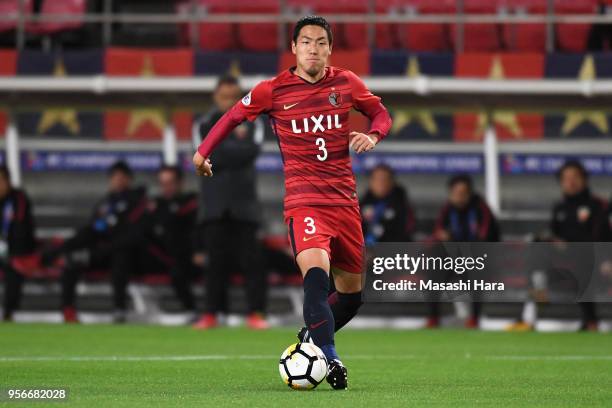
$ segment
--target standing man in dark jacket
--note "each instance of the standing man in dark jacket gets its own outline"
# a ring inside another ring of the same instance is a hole
[[[366,246],[370,246],[378,242],[403,242],[411,240],[415,223],[414,214],[405,189],[397,183],[394,172],[389,166],[382,164],[375,167],[371,172],[369,179],[369,188],[360,201],[360,206],[362,217],[362,227]]]
[[[183,185],[183,174],[179,167],[163,165],[158,172],[158,179],[160,195],[149,202],[149,215],[146,220],[149,243],[147,250],[154,255],[160,261],[164,263],[165,269],[169,270],[172,284],[177,296],[186,310],[195,314],[195,302],[191,287],[194,266],[192,262],[192,258],[194,251],[194,234],[197,218],[198,203],[196,194],[182,191]]]
[[[484,199],[474,191],[472,178],[467,175],[458,175],[451,178],[448,183],[448,200],[440,212],[434,228],[433,239],[442,242],[448,241],[459,242],[495,242],[500,240],[500,230],[496,219]],[[480,309],[481,303],[473,300],[471,315],[464,325],[468,328],[475,328],[479,326]],[[433,302],[431,306],[431,312],[428,322],[428,327],[437,327],[439,323],[439,314],[438,303]]]
[[[257,239],[257,231],[260,220],[260,209],[257,199],[255,161],[259,153],[264,134],[264,124],[261,118],[252,122],[246,122],[240,125],[218,147],[213,154],[215,166],[215,177],[201,180],[201,219],[210,261],[209,268],[210,272],[207,281],[207,311],[193,327],[200,329],[208,329],[218,325],[218,314],[228,312],[227,296],[230,273],[238,269],[245,277],[249,313],[246,324],[252,329],[264,329],[269,326],[263,316],[265,309],[267,293],[267,280],[259,258]],[[193,139],[196,148],[221,116],[241,98],[241,90],[236,78],[227,76],[218,81],[213,97],[215,107],[194,124]]]
[[[95,205],[90,222],[77,231],[76,235],[68,240],[60,247],[44,254],[43,261],[47,265],[60,255],[66,255],[66,265],[62,277],[62,308],[65,322],[77,322],[75,304],[75,291],[78,278],[83,270],[110,267],[113,290],[114,320],[119,323],[124,322],[126,317],[127,301],[126,291],[129,277],[133,272],[139,270],[143,257],[142,245],[145,241],[144,232],[144,220],[146,216],[148,202],[145,188],[133,187],[133,174],[131,168],[124,162],[118,161],[108,169],[109,181],[109,190],[107,195]]]
[[[11,186],[9,169],[5,166],[0,166],[0,208],[1,212],[0,249],[0,268],[4,272],[5,282],[3,313],[3,320],[8,321],[12,320],[13,314],[20,304],[22,293],[23,276],[11,266],[11,261],[14,257],[32,254],[35,250],[36,244],[34,234],[34,221],[29,198],[24,191]]]
[[[608,234],[608,221],[606,215],[607,203],[590,192],[588,181],[588,172],[580,162],[573,160],[569,160],[561,167],[557,174],[563,197],[561,201],[555,204],[552,210],[551,230],[553,241],[572,242],[593,242],[606,241]],[[581,330],[597,330],[598,320],[594,303],[590,302],[580,303],[582,314]]]

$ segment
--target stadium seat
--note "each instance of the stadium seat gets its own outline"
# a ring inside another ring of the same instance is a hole
[[[7,16],[12,14],[17,15],[19,11],[19,0],[2,0],[0,3],[0,15]],[[0,32],[9,31],[15,29],[17,25],[17,21],[10,21],[4,20],[0,22]],[[25,0],[24,5],[24,11],[28,14],[32,14],[33,4],[33,0]]]
[[[359,49],[368,47],[368,26],[364,23],[342,23],[340,24],[334,24],[335,42],[335,47],[345,49]],[[337,14],[352,14],[363,15],[368,12],[368,2],[365,0],[338,0],[334,1],[323,1],[315,3],[315,10],[319,15],[327,16]]]
[[[485,52],[498,51],[501,47],[499,25],[492,23],[472,23],[463,25],[463,52]],[[464,0],[464,12],[472,14],[497,14],[497,2],[490,0]],[[457,35],[458,25],[452,25],[450,38],[453,48],[457,48]]]
[[[256,51],[274,51],[278,49],[278,24],[274,22],[272,23],[242,23],[238,24],[238,39],[240,47],[245,50]],[[255,2],[247,0],[235,0],[233,3],[235,12],[243,14],[259,13],[264,14],[280,14],[279,2],[276,0],[262,0]]]
[[[87,0],[44,0],[41,7],[40,14],[42,16],[56,15],[61,16],[83,16],[87,10]],[[49,34],[78,28],[83,25],[83,21],[70,21],[44,22],[26,24],[26,29],[30,32],[41,34]]]
[[[515,51],[540,52],[544,52],[546,47],[546,25],[543,23],[519,23],[515,24],[503,24],[503,38],[505,46],[508,50]],[[500,7],[505,7],[508,12],[517,15],[542,15],[546,14],[547,8],[547,0],[507,0],[500,3]]]
[[[204,21],[198,25],[199,38],[200,48],[208,50],[233,50],[238,48],[235,24],[229,23],[211,23],[207,22],[204,16]],[[227,14],[233,12],[231,5],[226,0],[199,0],[198,6],[202,12],[209,14]]]
[[[449,34],[448,24],[430,23],[412,23],[400,25],[399,32],[400,38],[404,47],[413,51],[441,51],[450,49]],[[405,12],[420,14],[424,15],[429,14],[449,14],[455,11],[454,0],[444,0],[437,2],[431,2],[424,0],[410,0],[405,2],[403,7]]]
[[[396,49],[401,48],[398,33],[398,24],[381,23],[375,25],[375,48],[380,49]],[[401,9],[401,0],[376,0],[375,5],[375,10],[377,14],[388,15],[397,15]]]
[[[557,24],[555,28],[557,50],[569,52],[581,52],[585,51],[591,25],[589,24]],[[560,15],[567,14],[593,14],[597,12],[597,0],[555,0],[555,12]]]

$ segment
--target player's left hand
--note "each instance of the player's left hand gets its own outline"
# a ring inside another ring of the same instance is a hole
[[[378,141],[377,136],[373,135],[367,135],[363,133],[352,131],[349,136],[352,137],[349,147],[359,154],[373,149]]]

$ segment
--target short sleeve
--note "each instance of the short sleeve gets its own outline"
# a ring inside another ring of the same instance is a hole
[[[351,87],[351,91],[353,106],[355,109],[361,112],[368,112],[379,105],[381,98],[375,95],[368,89],[363,81],[356,74],[351,71],[346,71]]]
[[[258,84],[247,94],[237,104],[244,115],[249,121],[254,121],[260,114],[268,112],[272,106],[272,87],[270,81],[263,81]]]

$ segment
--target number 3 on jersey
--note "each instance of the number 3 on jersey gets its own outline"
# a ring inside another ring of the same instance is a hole
[[[322,154],[319,154],[316,156],[318,160],[323,161],[325,161],[327,157],[327,150],[325,146],[325,141],[322,137],[318,137],[315,142]]]
[[[315,233],[316,232],[316,228],[314,224],[315,222],[313,218],[311,217],[305,217],[304,220],[308,228],[305,228],[304,232],[307,234],[311,235]]]

